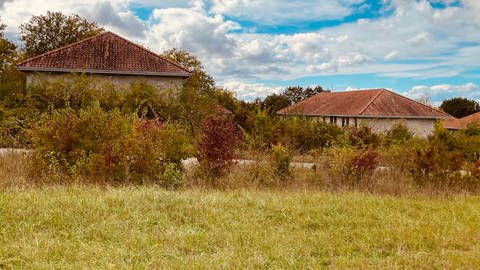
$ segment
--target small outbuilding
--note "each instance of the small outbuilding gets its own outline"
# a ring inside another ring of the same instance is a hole
[[[163,87],[180,86],[185,78],[190,76],[189,70],[155,53],[120,36],[111,32],[103,32],[103,33],[86,39],[48,52],[29,59],[17,65],[17,69],[26,73],[27,81],[27,86],[40,77],[50,79],[54,79],[59,76],[69,73],[84,73],[95,77],[106,78],[118,84],[127,84],[137,80],[144,80],[158,87]]]
[[[376,132],[383,132],[388,130],[399,121],[403,121],[409,129],[413,131],[417,136],[425,137],[433,132],[437,120],[451,118],[452,116],[439,110],[423,104],[388,90],[386,89],[370,89],[364,90],[338,92],[323,92],[292,105],[277,112],[277,114],[285,116],[303,116],[310,117],[316,120],[334,124],[343,127],[357,127],[364,124],[370,127]]]

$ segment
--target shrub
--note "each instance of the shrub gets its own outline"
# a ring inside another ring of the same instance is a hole
[[[376,168],[378,167],[379,163],[379,155],[377,151],[371,149],[367,149],[353,156],[349,161],[347,165],[347,175],[350,179],[349,180],[351,186],[356,187],[361,185],[367,188],[371,188],[372,183],[370,181]]]
[[[335,183],[332,184],[343,186],[350,188],[363,188],[368,189],[372,187],[372,183],[371,182],[374,171],[378,166],[380,161],[379,154],[376,150],[371,149],[359,150],[355,150],[350,147],[339,148],[335,147],[327,151],[328,160],[327,161],[329,165],[329,173]]]
[[[257,108],[253,113],[249,114],[245,126],[244,132],[246,140],[247,145],[250,149],[261,150],[268,150],[274,145],[278,142],[279,138],[278,139],[279,132],[277,124],[276,119],[270,116],[267,110],[262,110]]]
[[[358,127],[355,127],[348,129],[347,137],[350,144],[356,146],[360,147],[369,146],[374,146],[374,147],[379,145],[381,141],[381,137],[378,134],[374,133],[370,127],[366,125],[363,124]]]
[[[281,122],[285,139],[292,147],[301,151],[302,152],[306,152],[310,150],[317,149],[330,146],[338,142],[343,134],[343,130],[335,125],[309,119],[305,119],[294,117],[290,118],[284,119]]]
[[[282,179],[284,179],[291,174],[290,167],[291,155],[286,147],[282,146],[281,144],[276,144],[272,149],[273,164],[275,169],[275,174],[281,178]]]
[[[411,175],[416,182],[421,185],[429,184],[430,185],[438,185],[440,186],[452,184],[456,178],[460,177],[460,171],[464,163],[463,157],[463,153],[456,151],[449,151],[434,143],[430,143],[422,147],[415,150],[415,155],[410,169]]]
[[[178,189],[182,184],[182,170],[180,166],[178,164],[174,163],[168,163],[165,167],[165,169],[162,176],[163,176],[164,186],[170,189]]]
[[[51,113],[43,116],[32,132],[35,149],[33,170],[42,172],[48,178],[59,174],[69,177],[91,181],[139,183],[150,182],[168,184],[169,180],[162,177],[168,165],[173,163],[181,171],[181,159],[188,155],[188,139],[185,131],[175,125],[163,124],[157,120],[148,120],[140,119],[136,115],[126,116],[120,113],[118,109],[106,112],[101,109],[98,102],[85,109],[81,109],[78,113],[69,108],[60,110],[55,110]],[[170,176],[171,172],[165,175]]]
[[[413,138],[414,134],[405,124],[404,122],[400,122],[393,125],[391,129],[387,131],[387,133],[385,137],[385,141],[386,145],[399,144],[403,144]]]
[[[202,167],[207,171],[209,175],[216,177],[221,175],[233,164],[233,160],[235,157],[235,150],[240,146],[243,139],[243,135],[237,126],[230,118],[220,115],[214,115],[209,117],[208,117],[203,121],[200,136],[197,142],[197,157]]]

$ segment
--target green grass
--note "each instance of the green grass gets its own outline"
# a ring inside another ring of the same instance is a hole
[[[49,187],[43,188],[6,189],[0,192],[0,269],[102,268],[207,269],[309,269],[327,268],[378,269],[390,268],[431,269],[480,269],[480,197],[422,198],[403,198],[350,193],[297,192],[197,191],[168,192],[155,187],[123,188],[73,187]]]

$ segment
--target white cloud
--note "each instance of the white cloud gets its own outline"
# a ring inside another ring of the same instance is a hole
[[[306,70],[311,73],[324,72],[337,72],[339,68],[343,68],[347,67],[350,68],[363,65],[369,63],[373,62],[373,59],[363,54],[359,53],[351,53],[347,55],[342,55],[327,63],[323,63],[319,65],[309,65]]]
[[[219,15],[210,16],[206,14],[201,10],[193,9],[169,8],[165,9],[154,9],[152,17],[154,21],[148,33],[147,43],[154,48],[158,50],[168,49],[173,47],[185,49],[195,54],[202,56],[206,58],[223,57],[231,55],[235,51],[236,42],[228,35],[229,31],[240,28],[238,24],[231,21],[225,20],[223,16]]]
[[[0,0],[0,9],[3,9],[4,5],[6,2],[10,2],[14,0]]]
[[[274,1],[268,0],[258,0],[254,1],[248,0],[212,0],[210,12],[224,14],[233,17],[251,20],[265,24],[290,23],[317,20],[324,20],[344,18],[349,15],[354,11],[353,4],[361,4],[365,0],[315,0],[311,1],[295,0],[278,0]],[[363,6],[364,10],[368,6]]]
[[[425,32],[421,32],[419,33],[413,37],[407,40],[407,43],[413,46],[419,46],[430,41],[429,34]]]
[[[387,61],[389,61],[393,59],[398,56],[400,52],[398,50],[394,50],[390,52],[384,56],[384,60]]]
[[[415,86],[410,90],[402,93],[411,98],[416,99],[423,97],[428,97],[434,101],[439,102],[443,100],[455,97],[463,97],[471,99],[480,99],[480,87],[473,83],[469,83],[462,85],[453,85],[445,84],[430,86]]]
[[[270,94],[275,93],[279,93],[286,87],[278,86],[268,86],[264,84],[260,83],[246,83],[238,81],[227,81],[221,85],[226,89],[234,91],[237,95],[238,98],[243,99],[251,100],[257,97],[263,98]]]
[[[86,0],[82,1],[70,0],[54,1],[32,0],[10,0],[3,3],[3,9],[0,9],[0,16],[4,22],[8,25],[6,31],[12,33],[17,33],[19,26],[23,23],[28,22],[32,15],[43,15],[50,11],[60,11],[67,15],[75,13],[97,22],[109,30],[112,30],[118,33],[132,37],[139,37],[143,36],[145,29],[145,24],[128,9],[128,0],[114,0],[110,1],[102,0]]]

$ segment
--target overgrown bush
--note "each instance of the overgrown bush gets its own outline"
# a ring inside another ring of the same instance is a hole
[[[357,182],[367,177],[371,177],[374,171],[379,165],[379,153],[376,151],[371,149],[367,149],[356,155],[350,160],[349,167],[351,171],[351,175],[355,178]]]
[[[163,178],[166,167],[173,164],[181,169],[181,160],[188,155],[188,138],[185,131],[176,125],[164,124],[156,120],[142,120],[135,115],[125,116],[116,109],[108,112],[101,109],[98,102],[84,109],[80,109],[78,113],[70,108],[55,110],[43,116],[41,120],[33,129],[32,134],[35,150],[33,168],[33,174],[40,172],[42,177],[47,179],[57,176],[90,181],[99,181],[117,183],[160,183],[169,186],[172,180]]]
[[[319,149],[333,145],[340,141],[343,134],[343,130],[335,125],[322,122],[323,121],[315,121],[311,119],[303,118],[293,117],[284,119],[280,122],[283,130],[284,141],[296,149],[303,153],[314,149]]]
[[[350,147],[335,147],[330,149],[326,153],[328,158],[326,162],[328,163],[328,171],[334,186],[338,186],[350,188],[370,189],[374,183],[371,182],[373,174],[379,165],[380,163],[380,154],[375,150],[371,149],[357,150]]]
[[[362,123],[363,124],[358,127],[354,127],[347,130],[347,134],[348,140],[350,145],[357,146],[361,148],[365,147],[366,146],[372,146],[376,147],[377,146],[381,143],[381,139],[382,139],[380,135],[372,131],[372,129],[368,126]]]
[[[291,155],[287,148],[280,144],[276,144],[272,149],[272,153],[273,165],[275,169],[275,174],[281,178],[282,179],[286,179],[291,173],[290,169]]]
[[[461,179],[461,175],[460,171],[464,165],[463,153],[456,151],[452,151],[438,140],[432,138],[431,140],[414,150],[415,155],[410,168],[411,175],[416,182],[421,185],[434,185],[443,186],[453,184]]]
[[[197,157],[203,169],[211,176],[215,177],[223,175],[232,164],[235,157],[235,152],[241,144],[243,140],[243,135],[233,120],[223,115],[212,115],[203,121],[200,135],[197,142]]]
[[[394,124],[390,130],[388,130],[385,136],[385,141],[386,145],[399,144],[403,144],[407,142],[413,138],[414,134],[406,125],[403,121],[398,123]]]
[[[268,150],[279,141],[280,130],[279,129],[277,119],[269,115],[268,111],[257,108],[254,112],[250,114],[245,122],[245,126],[244,131],[247,147],[251,149],[267,151]]]

